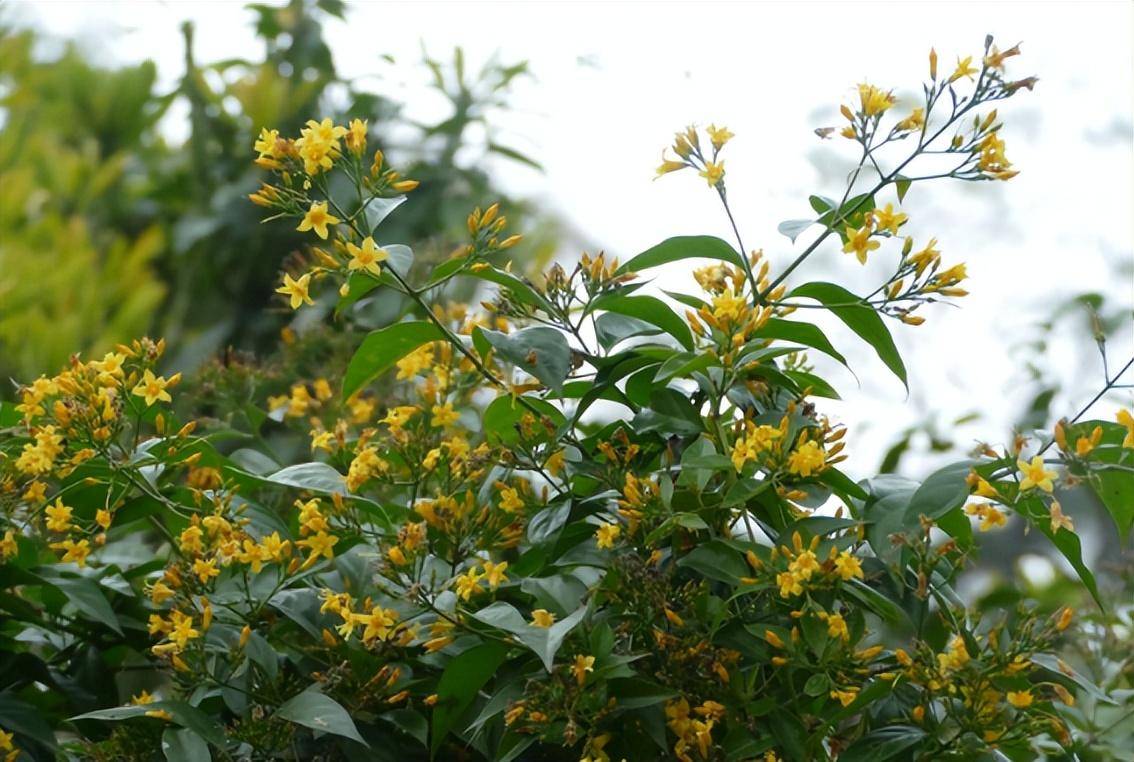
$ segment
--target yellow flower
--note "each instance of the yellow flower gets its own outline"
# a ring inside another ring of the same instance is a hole
[[[919,129],[925,124],[924,109],[920,107],[914,109],[906,118],[898,122],[896,126],[896,130],[907,132]]]
[[[780,588],[780,596],[786,598],[792,595],[800,595],[804,592],[801,579],[791,572],[782,572],[777,575],[776,581]]]
[[[532,612],[532,620],[531,624],[535,627],[546,628],[550,627],[555,621],[555,615],[544,609],[537,609]]]
[[[381,271],[379,263],[386,261],[388,257],[388,253],[385,249],[378,247],[372,237],[368,236],[362,241],[362,246],[358,247],[352,243],[347,243],[346,248],[351,257],[347,265],[349,270],[363,270],[375,276],[379,275]]]
[[[175,591],[169,587],[161,580],[156,580],[150,588],[150,599],[156,605],[160,605],[166,600],[175,595]]]
[[[170,612],[170,621],[172,625],[171,630],[168,635],[169,640],[176,644],[179,649],[184,649],[189,640],[199,637],[200,632],[192,627],[192,617],[176,610]]]
[[[336,536],[328,534],[324,531],[320,530],[317,534],[312,535],[302,540],[297,541],[296,545],[310,549],[310,555],[307,562],[312,563],[321,556],[327,559],[334,559],[334,553],[333,549],[339,540]]]
[[[520,510],[524,507],[524,502],[520,497],[517,489],[510,487],[501,487],[500,492],[501,501],[499,507],[507,513],[514,513]]]
[[[932,238],[922,250],[910,256],[908,261],[916,266],[916,271],[919,276],[927,269],[931,266],[936,265],[940,260],[940,252],[934,248],[937,244],[936,238]],[[912,241],[908,237],[906,241]]]
[[[1118,423],[1126,428],[1126,433],[1122,443],[1122,448],[1134,448],[1134,415],[1129,411],[1121,408],[1116,415],[1116,419]]]
[[[495,590],[501,583],[507,581],[505,571],[508,566],[508,562],[495,563],[491,561],[484,561],[483,566],[485,573],[485,578],[491,589]]]
[[[58,550],[63,550],[64,554],[61,561],[65,563],[69,562],[73,562],[82,567],[86,567],[86,559],[90,552],[89,540],[83,539],[77,542],[69,538],[64,541],[50,544],[52,548]]]
[[[313,430],[310,432],[311,440],[311,450],[314,451],[320,449],[330,452],[333,450],[333,444],[336,440],[334,433],[329,431],[323,431]]]
[[[328,226],[340,223],[340,219],[330,214],[327,209],[328,202],[312,202],[310,209],[306,212],[296,230],[302,232],[313,230],[322,239],[326,240],[328,236]]]
[[[260,158],[278,158],[277,151],[277,146],[279,138],[279,132],[276,130],[269,130],[266,128],[262,128],[259,137],[255,142],[253,148],[258,153]]]
[[[311,273],[306,273],[297,280],[285,273],[284,278],[283,285],[274,291],[289,296],[291,309],[296,309],[301,305],[305,303],[309,305],[314,304],[309,295],[309,288],[311,277]]]
[[[858,695],[858,690],[853,688],[845,690],[832,690],[830,693],[830,697],[838,700],[843,707],[847,707],[854,702]]]
[[[861,264],[866,264],[868,253],[879,248],[881,243],[871,238],[874,232],[868,223],[857,230],[848,225],[846,231],[847,241],[842,249],[846,253],[854,253]]]
[[[1029,689],[1021,691],[1009,691],[1007,694],[1007,700],[1012,706],[1018,709],[1023,709],[1028,707],[1033,703],[1034,699]]]
[[[955,635],[951,640],[945,653],[938,654],[937,658],[939,669],[943,672],[963,667],[971,658],[969,654],[963,637],[959,635]]]
[[[987,532],[994,528],[1005,526],[1007,521],[1005,514],[994,506],[988,505],[983,507],[981,514],[981,519],[978,529],[982,532]]]
[[[984,65],[989,68],[993,68],[1002,70],[1004,67],[1004,59],[1020,54],[1019,46],[1017,45],[1005,51],[1000,51],[997,46],[992,45],[990,50],[983,60]]]
[[[15,539],[15,533],[11,528],[5,531],[3,539],[0,539],[0,558],[7,559],[17,555],[18,551],[18,545]]]
[[[873,85],[863,83],[858,86],[862,113],[867,116],[873,116],[881,114],[890,108],[894,102],[893,95]]]
[[[151,370],[146,369],[141,380],[132,390],[133,394],[144,398],[147,407],[152,405],[156,401],[171,402],[171,397],[166,388],[170,382],[164,378],[153,374]]]
[[[885,230],[896,236],[900,226],[904,224],[908,221],[908,216],[900,211],[895,211],[892,204],[888,203],[884,209],[874,209],[871,213],[878,230],[881,231]]]
[[[707,131],[714,149],[718,150],[724,146],[734,135],[727,127],[717,127],[712,124],[708,126]]]
[[[849,632],[845,619],[839,614],[832,614],[827,617],[828,633],[829,637],[837,637],[847,641],[850,637]]]
[[[949,79],[949,83],[964,77],[972,79],[972,75],[978,72],[978,68],[972,64],[973,56],[968,56],[962,59],[958,55],[957,62],[957,66],[954,72]]]
[[[1050,507],[1051,533],[1056,533],[1062,528],[1072,532],[1074,531],[1074,525],[1072,519],[1063,514],[1061,505],[1058,501],[1053,500]]]
[[[835,567],[838,574],[845,582],[855,578],[863,579],[863,572],[860,560],[849,552],[844,550],[835,559]]]
[[[195,525],[191,525],[180,533],[179,541],[179,545],[182,552],[190,554],[203,552],[203,545],[202,540],[204,533],[200,526]]]
[[[709,186],[714,187],[718,185],[725,175],[724,162],[706,162],[705,168],[699,172],[700,176],[706,179]]]
[[[356,118],[351,121],[348,129],[345,135],[345,142],[348,149],[357,154],[362,154],[366,149],[367,128],[368,124],[367,120],[361,120]]]
[[[479,591],[481,580],[483,576],[473,567],[468,570],[465,574],[457,578],[456,583],[457,592],[460,598],[467,601],[473,594]]]
[[[663,150],[662,162],[656,170],[656,175],[659,177],[666,174],[686,168],[688,165],[682,161],[675,161],[666,159]]]
[[[595,662],[595,656],[576,655],[572,670],[577,682],[580,686],[584,684],[587,672],[593,672],[593,666]]]
[[[1045,469],[1042,457],[1037,455],[1029,462],[1019,459],[1017,464],[1023,478],[1020,481],[1019,488],[1021,492],[1037,487],[1044,491],[1049,493],[1053,491],[1053,480],[1058,476],[1055,471]]]
[[[747,309],[747,303],[743,297],[731,290],[726,290],[713,298],[713,317],[722,322],[731,321],[739,321]]]
[[[608,549],[613,548],[614,541],[617,539],[621,532],[621,525],[612,522],[602,524],[596,531],[595,535],[598,548],[603,549]]]
[[[206,584],[210,579],[219,575],[219,571],[216,567],[216,563],[215,559],[206,560],[199,558],[194,561],[192,568],[201,583]]]
[[[71,528],[72,508],[63,504],[61,498],[57,498],[54,504],[47,507],[45,511],[47,518],[46,525],[49,530],[57,532],[64,532]]]
[[[816,442],[808,441],[798,446],[790,455],[788,459],[788,469],[790,473],[804,477],[808,477],[823,470],[826,460],[826,455]]]
[[[432,416],[432,425],[435,427],[450,427],[459,420],[460,414],[455,410],[450,402],[447,402],[442,405],[434,405],[431,410]]]
[[[814,551],[808,550],[800,553],[789,565],[789,572],[798,579],[805,581],[810,579],[812,575],[820,569],[820,565]]]

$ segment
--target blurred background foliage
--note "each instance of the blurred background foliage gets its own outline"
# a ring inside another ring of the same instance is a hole
[[[245,198],[258,186],[261,171],[252,165],[252,143],[263,125],[294,136],[312,116],[368,118],[372,148],[382,148],[403,175],[422,181],[413,204],[401,207],[383,227],[388,242],[410,243],[421,268],[447,256],[463,235],[465,217],[474,206],[502,200],[516,227],[527,229],[525,258],[536,267],[554,252],[557,222],[504,195],[490,181],[485,162],[490,156],[539,168],[535,161],[496,140],[490,120],[494,109],[505,108],[512,81],[528,74],[526,64],[491,61],[470,73],[459,48],[448,61],[423,58],[450,113],[428,125],[408,119],[397,101],[338,77],[322,23],[346,13],[342,0],[291,0],[284,4],[247,6],[264,49],[262,58],[201,63],[194,58],[193,27],[184,25],[184,73],[171,92],[161,92],[153,62],[116,68],[96,67],[72,44],[56,57],[42,57],[35,31],[10,28],[0,16],[0,362],[0,377],[24,382],[58,367],[74,352],[99,353],[126,339],[147,333],[164,336],[173,348],[171,370],[191,370],[228,348],[268,353],[292,314],[275,306],[273,293],[285,254],[300,252],[300,235],[284,226],[259,224],[260,211]],[[165,118],[185,120],[189,129],[184,141],[171,140],[162,126]],[[358,322],[364,329],[382,317],[361,315]],[[375,53],[376,65],[394,66],[391,58]],[[11,398],[15,385],[4,383],[0,398]]]

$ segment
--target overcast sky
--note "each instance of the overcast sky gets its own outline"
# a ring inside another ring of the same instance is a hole
[[[653,182],[653,170],[673,131],[691,122],[727,124],[737,135],[727,150],[728,187],[747,246],[761,247],[781,266],[793,256],[792,244],[775,230],[779,221],[808,215],[807,194],[835,195],[852,150],[848,140],[819,142],[812,129],[838,122],[837,107],[864,78],[907,96],[918,93],[930,46],[936,46],[945,70],[961,55],[979,55],[985,33],[993,33],[1004,48],[1022,40],[1023,56],[1009,60],[1009,77],[1039,76],[1040,85],[1001,107],[1009,156],[1022,174],[1007,184],[928,183],[910,193],[904,206],[916,241],[936,235],[946,262],[968,262],[971,295],[956,309],[937,307],[922,328],[893,328],[911,371],[911,397],[869,352],[847,351],[860,382],[836,366],[829,372],[845,398],[824,408],[852,427],[849,441],[860,450],[850,473],[868,475],[896,431],[935,410],[953,415],[978,409],[985,418],[960,430],[961,440],[1000,439],[1026,401],[1018,359],[1008,348],[1029,340],[1052,304],[1086,290],[1102,291],[1128,311],[1134,302],[1134,138],[1132,134],[1134,3],[1076,2],[820,3],[438,3],[352,2],[347,23],[331,22],[326,30],[342,76],[375,76],[374,87],[405,102],[411,115],[436,116],[441,105],[425,86],[420,45],[445,58],[459,44],[473,65],[497,51],[505,61],[528,59],[536,79],[521,84],[499,127],[507,142],[535,156],[547,169],[542,174],[508,163],[495,168],[506,189],[539,198],[591,241],[623,259],[671,235],[706,233],[732,238],[714,197],[695,175],[675,175]],[[240,2],[85,2],[23,0],[12,13],[60,37],[78,37],[95,55],[114,62],[154,59],[167,86],[182,72],[181,20],[196,23],[197,59],[203,62],[262,53],[249,25],[252,16]],[[1102,382],[1101,368],[1079,333],[1079,345],[1059,339],[1048,358],[1053,373],[1076,382],[1073,393],[1056,399],[1057,409],[1074,411]],[[869,291],[892,263],[877,261],[864,268],[831,246],[794,278],[837,280],[859,291]],[[1111,343],[1116,365],[1134,353],[1134,327]],[[686,286],[686,269],[676,265],[660,275],[667,288]],[[829,330],[836,344],[854,347],[855,338],[835,325]],[[1125,391],[1100,410],[1107,418],[1130,393]],[[378,61],[379,53],[395,56],[394,67]]]

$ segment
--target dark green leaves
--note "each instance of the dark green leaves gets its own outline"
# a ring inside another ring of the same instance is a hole
[[[342,396],[348,398],[374,378],[391,367],[399,360],[423,344],[444,338],[442,332],[433,323],[421,321],[399,323],[371,332],[365,339],[351,359],[344,376]]]
[[[222,749],[225,744],[225,738],[218,724],[201,710],[182,701],[155,701],[147,704],[124,706],[90,712],[71,718],[72,721],[85,720],[96,720],[119,721],[144,716],[150,711],[164,710],[170,714],[176,723],[191,730],[206,741]]]
[[[567,617],[546,628],[532,625],[526,621],[521,613],[510,604],[498,601],[473,614],[474,618],[484,623],[515,635],[518,639],[538,656],[549,673],[552,669],[555,655],[566,637],[582,620],[588,608],[584,605]]]
[[[531,374],[552,390],[559,392],[571,368],[570,348],[561,331],[545,326],[535,326],[510,334],[506,334],[491,330],[477,329],[502,358]]]
[[[632,258],[619,268],[619,273],[634,272],[680,260],[694,258],[706,258],[724,261],[739,267],[744,267],[740,256],[730,244],[714,236],[678,236],[666,240]]]
[[[451,660],[446,666],[438,684],[437,693],[438,699],[434,713],[430,747],[431,757],[435,755],[449,731],[460,716],[467,710],[480,689],[494,674],[504,660],[508,650],[497,642],[487,642],[463,652]]]
[[[694,345],[691,331],[683,319],[658,298],[650,296],[635,296],[607,295],[595,301],[594,308],[634,318],[656,326],[675,338],[686,349],[692,349]]]
[[[1120,539],[1126,539],[1134,525],[1134,472],[1127,469],[1134,467],[1134,450],[1122,447],[1126,432],[1125,426],[1112,422],[1093,420],[1076,424],[1067,431],[1068,442],[1073,446],[1079,437],[1088,437],[1097,425],[1103,432],[1101,441],[1090,454],[1091,460],[1097,462],[1092,468],[1086,483],[1099,499],[1116,524]],[[1108,467],[1122,463],[1124,468]]]
[[[809,323],[792,321],[775,318],[770,318],[760,329],[758,333],[761,336],[784,340],[806,345],[819,350],[835,359],[843,365],[847,364],[844,356],[835,349],[821,329]]]
[[[821,303],[861,338],[869,344],[887,367],[908,387],[906,369],[890,333],[882,319],[868,303],[840,286],[826,282],[811,282],[794,289],[788,296],[811,298]]]
[[[367,746],[349,714],[338,702],[323,694],[309,689],[295,696],[277,709],[274,716],[319,731],[345,737]]]
[[[486,436],[490,441],[510,445],[520,441],[521,433],[519,428],[522,418],[532,413],[532,408],[539,411],[540,415],[549,419],[556,428],[565,423],[565,416],[555,406],[541,399],[528,395],[517,397],[510,395],[503,395],[492,401],[485,410],[483,417],[483,425]],[[550,433],[537,422],[532,436],[544,439],[550,438]]]

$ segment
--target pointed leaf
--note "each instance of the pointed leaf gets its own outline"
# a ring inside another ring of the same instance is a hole
[[[678,316],[671,308],[658,298],[650,296],[631,296],[609,295],[600,298],[594,302],[594,308],[627,316],[644,321],[660,328],[673,337],[686,349],[692,349],[694,345],[691,331],[684,319]]]
[[[424,344],[445,338],[443,334],[433,323],[422,321],[400,322],[372,332],[364,340],[349,362],[344,378],[342,395],[345,400],[374,378],[391,367],[399,360]]]
[[[315,730],[348,738],[368,747],[366,741],[362,738],[348,712],[336,700],[309,688],[295,696],[277,709],[273,716]]]
[[[618,273],[634,272],[680,260],[695,258],[706,258],[724,261],[739,267],[744,267],[741,257],[729,243],[712,236],[680,236],[667,239],[634,257],[619,268]]]
[[[874,349],[877,355],[908,389],[907,372],[893,339],[878,313],[862,299],[836,284],[824,282],[811,282],[794,289],[789,296],[811,298],[826,306],[831,312]]]

